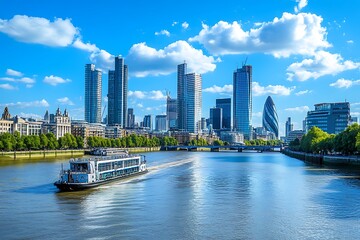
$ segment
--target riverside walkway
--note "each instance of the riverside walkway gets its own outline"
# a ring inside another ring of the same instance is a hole
[[[236,150],[239,152],[241,152],[245,150],[250,150],[260,152],[264,152],[264,151],[268,152],[272,152],[276,151],[279,152],[281,151],[283,147],[281,145],[277,146],[261,145],[245,146],[247,145],[238,145],[218,146],[211,145],[201,146],[194,146],[179,145],[175,146],[164,146],[159,150],[166,151],[175,151],[180,150],[193,151],[197,151],[199,148],[204,149],[210,149],[211,152],[218,152],[221,150]]]

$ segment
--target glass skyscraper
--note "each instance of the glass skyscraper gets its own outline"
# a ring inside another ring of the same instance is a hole
[[[241,68],[236,70],[233,75],[233,126],[234,130],[238,132],[243,133],[245,139],[251,140],[252,138],[251,122],[252,116],[252,66],[248,65],[245,65]]]
[[[315,110],[307,112],[306,123],[306,132],[310,130],[314,126],[318,127],[324,131],[330,134],[337,134],[345,130],[349,126],[351,117],[350,114],[350,106],[349,102],[341,102],[339,103],[325,103],[315,104]]]
[[[85,67],[85,121],[92,123],[101,123],[101,114],[102,94],[102,73],[100,70],[96,70],[94,64],[86,64]]]
[[[222,129],[222,121],[223,109],[221,108],[217,108],[218,107],[214,108],[210,108],[210,125],[211,123],[214,130],[218,130]]]
[[[200,132],[201,128],[201,119],[202,97],[202,78],[200,74],[194,73],[187,73],[187,63],[178,65],[177,87],[178,85],[177,94],[177,98],[178,104],[177,111],[178,129],[192,133],[196,133]]]
[[[231,130],[231,98],[226,98],[222,99],[216,99],[216,107],[222,109],[222,128],[225,129]]]
[[[263,113],[263,117],[262,122],[263,126],[266,130],[275,134],[276,138],[280,137],[279,136],[278,119],[278,117],[275,105],[270,95],[268,97],[264,105]]]
[[[168,129],[173,130],[177,128],[177,100],[171,98],[169,92],[167,95],[167,106],[166,111],[167,121],[167,125]]]
[[[115,70],[110,70],[108,77],[108,125],[119,125],[123,127],[127,127],[127,103],[128,81],[128,69],[127,65],[124,65],[124,59],[119,56],[115,57]]]

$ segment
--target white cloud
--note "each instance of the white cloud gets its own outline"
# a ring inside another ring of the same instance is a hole
[[[202,90],[203,92],[216,93],[232,93],[233,91],[233,85],[225,85],[222,87],[216,86],[218,85],[213,85],[212,87],[206,88]]]
[[[108,101],[108,97],[106,95],[104,98],[103,96],[103,100],[106,104]]]
[[[71,82],[71,80],[69,79],[64,79],[60,77],[52,75],[48,76],[46,76],[43,81],[45,83],[49,84],[53,86],[55,86],[59,84],[68,83],[66,82]]]
[[[261,118],[262,116],[262,112],[253,112],[252,115],[252,117],[256,117]]]
[[[356,103],[351,103],[351,106],[359,106],[360,104],[360,102],[354,102]]]
[[[24,77],[19,79],[16,81],[28,84],[34,84],[35,82],[35,80],[31,78],[27,77]]]
[[[7,69],[6,71],[6,75],[11,76],[18,77],[22,77],[23,75],[24,74],[20,72],[12,69]]]
[[[193,41],[201,43],[208,51],[215,55],[236,54],[263,53],[271,54],[277,57],[287,57],[293,54],[312,55],[316,50],[332,46],[326,41],[326,28],[321,26],[323,18],[314,14],[306,13],[293,14],[284,12],[281,18],[275,18],[270,22],[264,22],[260,25],[256,26],[248,31],[244,31],[238,22],[229,23],[224,21],[220,21],[212,27],[203,24],[203,28],[197,36],[189,39],[189,41]]]
[[[128,93],[128,97],[132,97],[140,99],[144,99],[145,97],[145,93],[141,91],[129,91]]]
[[[139,103],[136,105],[138,108],[143,108],[143,104]]]
[[[350,114],[352,117],[355,116],[359,117],[360,116],[360,112],[351,112],[351,114]]]
[[[355,42],[352,40],[348,40],[347,43],[349,44],[353,44]]]
[[[339,79],[335,82],[330,84],[330,86],[338,88],[349,88],[355,85],[360,85],[360,80],[347,80],[343,78]]]
[[[189,25],[187,22],[183,22],[182,24],[182,28],[185,29],[186,29],[190,26]]]
[[[16,81],[15,78],[9,77],[3,77],[1,78],[0,79],[1,80],[12,82],[15,82]]]
[[[301,106],[299,107],[288,108],[284,110],[286,111],[297,112],[306,112],[310,110],[311,109],[307,106]]]
[[[8,20],[0,19],[0,31],[15,39],[20,42],[33,43],[41,44],[54,47],[63,47],[71,45],[75,37],[78,33],[77,28],[72,24],[70,19],[55,18],[53,22],[47,19],[38,17],[31,17],[24,15],[15,15],[12,19]]]
[[[303,61],[294,63],[290,65],[287,69],[288,80],[293,81],[291,80],[305,81],[311,78],[317,79],[318,78],[327,75],[335,75],[344,71],[349,70],[360,68],[360,62],[355,62],[348,60],[344,61],[340,54],[332,54],[328,52],[324,51],[318,51],[312,59],[304,59]]]
[[[57,102],[60,104],[65,105],[69,105],[71,106],[75,104],[67,97],[63,97],[65,98],[61,98],[57,99]]]
[[[160,35],[164,35],[168,37],[170,36],[170,32],[167,30],[162,30],[159,32],[155,32],[155,35],[158,35],[156,36]]]
[[[298,5],[294,7],[294,11],[297,13],[306,6],[307,6],[308,2],[308,0],[297,0],[295,1],[299,4]]]
[[[30,118],[40,120],[38,119],[43,119],[43,117],[37,114],[31,113],[27,113],[21,112],[19,115],[20,117],[25,118]]]
[[[79,38],[75,40],[73,44],[73,47],[86,51],[91,52],[96,52],[101,50],[94,44],[88,43],[83,43],[81,39],[80,40]]]
[[[38,100],[30,102],[20,102],[12,103],[0,104],[0,106],[18,107],[21,108],[38,107],[49,107],[49,103],[44,99],[40,100]]]
[[[166,98],[166,96],[162,91],[158,90],[154,90],[152,91],[147,92],[145,91],[129,91],[128,93],[128,97],[130,97],[139,99],[143,99],[160,100],[165,100]]]
[[[254,96],[260,96],[269,94],[274,95],[280,95],[287,96],[296,88],[294,87],[287,87],[280,85],[276,85],[260,86],[261,85],[257,82],[253,82],[252,85],[252,91]]]
[[[9,84],[0,84],[0,89],[10,90],[14,90],[17,89],[17,88]]]
[[[203,54],[202,50],[196,49],[194,48],[185,41],[177,41],[162,49],[157,50],[157,49],[147,46],[145,42],[132,45],[126,60],[130,67],[129,69],[131,74],[137,77],[144,77],[150,75],[156,76],[161,75],[167,75],[176,72],[176,66],[186,61],[187,62],[189,71],[200,73],[200,74],[215,70],[216,66],[215,64],[216,60],[211,56],[207,56]]]
[[[113,69],[114,67],[114,55],[111,54],[104,50],[100,50],[98,51],[92,52],[90,56],[90,60],[95,64],[97,68],[101,69],[102,71],[106,73],[109,69]]]
[[[177,20],[176,22],[175,20],[172,24],[172,26],[174,26],[178,24]]]
[[[300,91],[294,94],[297,96],[300,96],[306,94],[308,94],[312,92],[311,90],[302,90],[304,91]]]

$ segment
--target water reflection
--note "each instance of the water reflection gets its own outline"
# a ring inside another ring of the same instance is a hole
[[[148,174],[80,192],[60,193],[52,184],[57,177],[61,162],[41,162],[0,167],[0,231],[4,239],[12,238],[45,239],[57,238],[62,239],[187,239],[319,239],[325,238],[344,239],[357,239],[360,233],[358,226],[360,222],[360,173],[358,169],[322,167],[307,164],[280,154],[266,153],[252,153],[160,152],[146,154],[150,167]]]

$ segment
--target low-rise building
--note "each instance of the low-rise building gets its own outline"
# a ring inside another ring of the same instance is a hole
[[[220,134],[220,140],[227,142],[231,145],[235,145],[242,144],[240,145],[244,144],[244,135],[242,133],[233,131],[221,131]]]
[[[63,114],[61,112],[59,108],[58,108],[55,115],[52,116],[52,113],[50,116],[50,120],[48,123],[44,123],[42,129],[43,133],[47,133],[51,132],[55,135],[57,139],[64,136],[67,133],[71,133],[71,121],[67,111],[65,110]]]
[[[288,134],[288,137],[286,138],[286,142],[289,143],[293,141],[294,141],[297,137],[300,141],[305,134],[305,131],[301,130],[292,130],[294,131],[290,131]]]
[[[86,138],[92,136],[105,137],[105,126],[104,124],[94,123],[90,123],[83,121],[72,121],[71,124],[71,134],[75,136],[79,136],[85,139]]]

